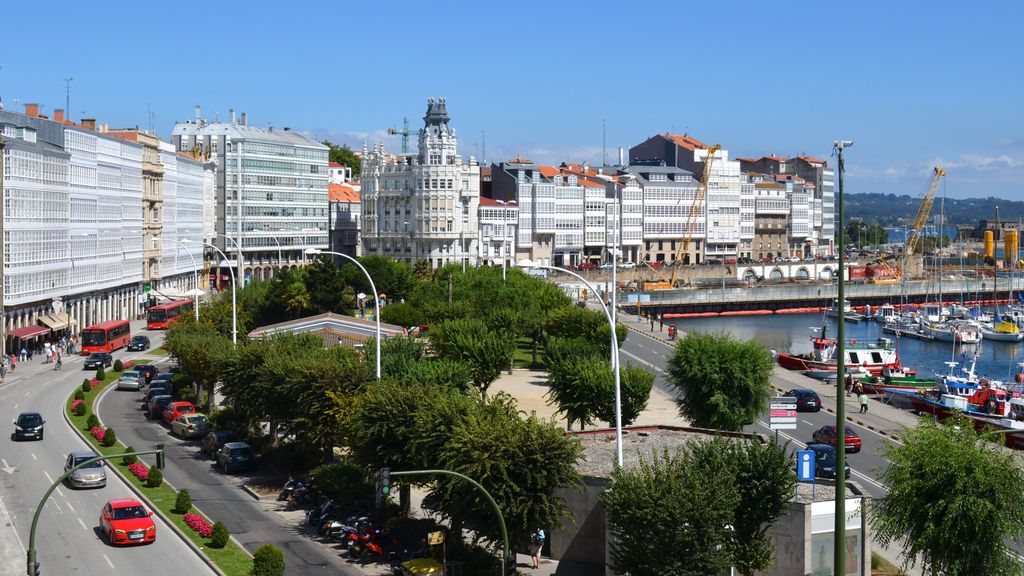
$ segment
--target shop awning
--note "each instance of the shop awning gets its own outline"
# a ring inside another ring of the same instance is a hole
[[[76,320],[70,316],[67,312],[63,312],[55,314],[49,314],[40,316],[38,320],[55,332],[66,329],[76,324]]]
[[[50,332],[49,328],[42,326],[28,326],[19,328],[9,331],[7,335],[24,340],[30,339]]]

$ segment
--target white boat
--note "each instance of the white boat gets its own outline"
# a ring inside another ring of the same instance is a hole
[[[981,331],[971,326],[958,323],[937,323],[922,319],[920,323],[921,332],[935,340],[965,344],[976,344],[981,341],[983,337]]]
[[[1015,323],[1005,320],[992,327],[982,325],[980,330],[985,340],[1005,342],[1019,342],[1024,340],[1024,334]]]
[[[865,316],[854,311],[849,301],[844,300],[842,308],[842,316],[845,321],[856,323],[865,319]],[[825,312],[828,317],[839,319],[840,315],[838,301],[836,301],[832,307]]]
[[[885,323],[896,322],[899,317],[899,313],[896,308],[896,307],[890,304],[884,304],[879,307],[873,316],[875,321]]]
[[[941,323],[946,321],[950,315],[949,309],[939,304],[925,304],[921,309],[919,317],[931,323]]]

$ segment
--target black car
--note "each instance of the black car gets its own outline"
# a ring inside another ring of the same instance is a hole
[[[44,434],[44,427],[45,421],[39,412],[23,412],[13,422],[15,427],[13,435],[14,440],[32,439],[43,440]]]
[[[807,445],[807,449],[815,452],[815,476],[823,478],[836,478],[836,470],[837,458],[835,449],[830,445],[813,443]],[[848,462],[844,461],[845,478],[849,479],[851,471]]]
[[[83,369],[97,369],[101,367],[111,367],[113,363],[113,358],[110,353],[100,352],[93,352],[85,360],[83,364]]]
[[[250,446],[246,443],[242,442],[228,442],[221,447],[215,454],[216,465],[224,470],[225,473],[229,473],[239,470],[250,470],[256,467],[255,458]]]
[[[792,389],[784,394],[784,396],[797,398],[797,412],[816,412],[820,411],[822,406],[820,398],[815,391],[808,389]]]
[[[127,346],[127,351],[144,351],[150,348],[150,341],[148,337],[144,335],[134,335],[131,339]]]
[[[235,431],[222,429],[209,432],[203,439],[201,443],[200,452],[213,458],[221,447],[225,444],[238,441],[239,439]]]
[[[166,390],[166,389],[160,386],[150,386],[145,395],[142,401],[141,409],[148,410],[150,403],[154,397],[159,396],[165,395],[169,395]]]
[[[149,364],[136,364],[133,369],[144,375],[146,384],[150,384],[153,379],[159,374],[159,369],[155,365]]]
[[[175,375],[170,373],[160,373],[150,382],[150,386],[155,386],[164,388],[167,390],[166,394],[174,394],[174,387],[172,380]]]
[[[147,417],[151,419],[162,420],[163,414],[169,404],[174,401],[173,396],[164,394],[152,397],[147,407]]]

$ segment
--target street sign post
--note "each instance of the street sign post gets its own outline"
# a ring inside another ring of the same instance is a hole
[[[771,399],[769,417],[769,428],[773,430],[788,429],[796,429],[797,425],[796,418],[797,399],[794,397],[776,397]]]
[[[802,450],[797,452],[797,471],[798,481],[803,482],[814,482],[815,478],[815,452],[812,450]]]

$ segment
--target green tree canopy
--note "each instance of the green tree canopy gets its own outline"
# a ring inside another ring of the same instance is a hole
[[[681,415],[695,426],[737,431],[745,424],[754,421],[767,404],[771,394],[770,378],[774,365],[770,352],[762,345],[753,340],[741,341],[724,334],[691,333],[677,343],[675,352],[668,362],[668,382],[681,393],[676,400]]]
[[[501,370],[510,365],[515,346],[514,335],[492,331],[480,319],[457,319],[444,321],[432,327],[429,333],[430,342],[441,357],[464,362],[470,367],[473,384],[481,394],[485,395],[490,385],[499,375]]]
[[[351,168],[354,177],[359,177],[361,170],[361,159],[346,145],[337,145],[325,139],[322,143],[329,147],[329,161],[339,163]]]
[[[979,443],[972,422],[965,418],[956,418],[942,425],[923,418],[914,429],[903,430],[900,443],[889,444],[885,454],[890,463],[879,478],[889,492],[884,498],[874,501],[868,510],[875,537],[884,544],[902,541],[904,565],[912,565],[919,557],[924,573],[963,576],[983,574],[1022,574],[1022,565],[1009,545],[1024,535],[1024,476],[1014,456],[1004,451]]]

